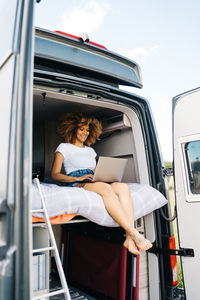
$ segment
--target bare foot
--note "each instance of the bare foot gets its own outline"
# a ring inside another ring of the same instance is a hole
[[[135,243],[131,237],[130,236],[129,234],[126,238],[126,239],[123,245],[127,248],[129,252],[135,255],[139,255],[140,254],[138,249]]]
[[[153,246],[150,241],[144,238],[143,235],[142,235],[135,229],[133,229],[131,235],[130,235],[133,240],[138,248],[143,251],[146,251],[147,250]]]

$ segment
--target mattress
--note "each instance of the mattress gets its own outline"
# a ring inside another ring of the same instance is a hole
[[[82,188],[60,186],[53,184],[41,183],[41,188],[45,201],[49,218],[56,219],[59,215],[62,222],[53,222],[56,223],[62,223],[77,215],[83,216],[93,222],[103,226],[114,227],[119,226],[106,210],[101,196],[94,192],[86,191]],[[134,207],[135,220],[150,213],[155,210],[163,206],[167,203],[167,199],[157,190],[148,185],[133,183],[128,183]],[[40,194],[37,186],[33,181],[31,190],[32,198],[32,210],[34,210],[42,208]],[[34,213],[33,216],[39,218],[43,218],[43,213]],[[63,220],[63,216],[67,214],[68,216]]]

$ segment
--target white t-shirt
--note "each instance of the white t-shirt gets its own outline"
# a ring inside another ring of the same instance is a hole
[[[61,143],[57,148],[55,152],[59,152],[63,155],[64,159],[63,163],[66,174],[70,174],[69,173],[77,170],[86,169],[90,169],[94,171],[94,169],[96,166],[96,155],[97,155],[93,148],[86,146],[84,146],[84,148],[79,147],[69,143]]]

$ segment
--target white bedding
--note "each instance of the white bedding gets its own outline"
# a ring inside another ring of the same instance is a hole
[[[41,183],[41,189],[43,193],[49,217],[57,216],[58,215],[75,213],[84,217],[100,225],[111,227],[119,226],[112,218],[105,209],[103,201],[100,195],[94,192],[86,191],[82,188],[63,187],[52,184]],[[157,190],[147,185],[132,183],[128,183],[130,188],[131,196],[133,201],[135,214],[135,220],[150,213],[151,212],[161,207],[167,203],[166,198]],[[32,185],[32,210],[41,208],[41,201],[38,189],[34,182]],[[33,213],[34,216],[42,218],[44,214],[40,213]]]

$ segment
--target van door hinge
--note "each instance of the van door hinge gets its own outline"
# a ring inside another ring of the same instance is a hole
[[[1,199],[0,197],[0,261],[5,258],[7,250],[8,250],[8,244],[9,236],[8,238],[9,214],[9,210],[7,205],[7,201],[5,199]]]
[[[173,168],[167,167],[169,168],[162,167],[162,175],[163,177],[168,176],[173,176],[174,175],[173,172]]]
[[[194,250],[190,248],[171,249],[169,249],[161,248],[157,247],[154,246],[147,251],[150,253],[152,253],[158,255],[156,254],[168,255],[172,255],[188,257],[194,257]]]

